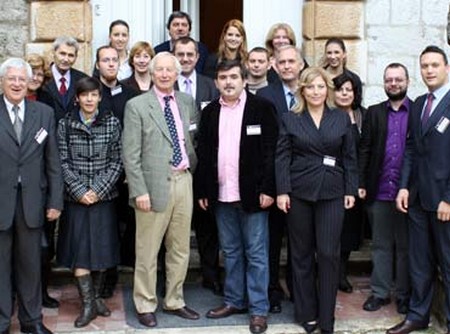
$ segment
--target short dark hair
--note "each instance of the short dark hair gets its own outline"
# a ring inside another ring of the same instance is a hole
[[[265,53],[268,59],[269,59],[269,52],[266,48],[258,46],[253,48],[248,52],[248,56],[252,53],[256,52],[261,53]]]
[[[176,11],[172,12],[168,19],[167,25],[166,26],[169,31],[171,23],[175,18],[186,18],[188,22],[189,27],[189,31],[191,31],[192,23],[192,21],[188,13],[181,11]]]
[[[436,53],[441,54],[444,60],[446,66],[447,64],[448,66],[448,59],[446,54],[443,49],[442,49],[437,46],[433,45],[429,45],[421,52],[420,57],[421,59],[423,55],[427,53]]]
[[[389,63],[391,64],[387,65],[384,71],[385,74],[386,72],[386,70],[390,68],[402,68],[404,70],[406,78],[407,79],[409,80],[409,74],[408,70],[405,65],[402,64],[397,62],[393,62],[395,63]]]
[[[117,20],[116,20],[112,22],[111,23],[109,27],[109,34],[111,34],[113,28],[118,25],[122,25],[126,27],[129,32],[129,26],[127,22],[123,20],[119,19]]]
[[[96,65],[100,60],[100,52],[103,50],[108,49],[112,49],[116,51],[118,54],[118,51],[113,47],[109,45],[104,45],[97,48],[96,53]]]
[[[346,82],[350,82],[353,90],[354,98],[351,106],[352,110],[356,110],[361,107],[362,99],[361,91],[358,88],[358,86],[353,76],[349,75],[348,72],[344,71],[343,73],[337,76],[332,80],[335,87],[334,88],[335,91],[339,90]]]
[[[192,42],[194,44],[197,55],[199,52],[198,48],[198,44],[192,37],[186,36],[176,39],[173,43],[172,49],[172,53],[174,53],[176,46],[179,44],[185,45]]]
[[[216,67],[215,76],[216,80],[218,77],[218,73],[220,72],[227,71],[235,67],[239,68],[242,79],[246,79],[247,75],[247,71],[244,65],[238,59],[235,59],[231,60],[224,60],[218,63]]]
[[[93,77],[83,77],[75,83],[75,88],[76,96],[78,97],[83,93],[97,90],[101,96],[102,91],[100,82],[97,78]]]

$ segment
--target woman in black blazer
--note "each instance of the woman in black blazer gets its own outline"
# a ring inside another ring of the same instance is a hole
[[[289,112],[282,115],[280,134],[276,157],[277,206],[287,214],[288,234],[292,257],[293,286],[295,318],[304,328],[307,333],[311,333],[319,326],[322,333],[332,333],[334,329],[334,313],[338,285],[339,269],[340,239],[345,209],[353,207],[357,190],[357,174],[356,151],[350,118],[346,113],[338,109],[332,108],[333,86],[331,79],[324,69],[312,66],[302,72],[297,93],[298,104]]]
[[[359,249],[363,235],[364,216],[363,203],[359,198],[356,198],[354,207],[346,211],[345,210],[344,223],[341,238],[341,246],[338,290],[348,293],[352,292],[353,288],[347,277],[347,266],[349,257],[351,252]],[[335,95],[334,100],[337,107],[344,111],[349,115],[353,128],[355,147],[358,149],[361,135],[362,123],[365,118],[367,110],[361,106],[362,97],[358,88],[358,83],[354,78],[346,72],[342,73],[333,79]]]

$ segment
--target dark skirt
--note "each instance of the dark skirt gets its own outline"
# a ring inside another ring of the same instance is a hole
[[[101,270],[116,266],[119,261],[119,246],[117,214],[115,205],[115,201],[100,202],[90,206],[86,206],[78,203],[70,202],[65,201],[65,207],[60,224],[57,248],[57,261],[59,265],[73,269],[78,268],[93,270]]]

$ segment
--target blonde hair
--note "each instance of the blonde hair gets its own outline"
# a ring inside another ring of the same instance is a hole
[[[134,70],[134,66],[133,61],[134,56],[142,52],[143,51],[147,52],[151,59],[155,56],[155,52],[151,45],[148,42],[144,41],[137,41],[133,46],[130,51],[128,62],[131,68]]]
[[[32,70],[37,69],[42,69],[44,74],[44,84],[52,75],[50,69],[46,60],[44,57],[38,54],[34,53],[30,53],[25,57],[25,61],[31,66]]]
[[[300,76],[299,83],[296,93],[297,103],[291,110],[295,113],[302,113],[306,108],[306,102],[304,97],[302,93],[306,86],[310,85],[314,79],[318,77],[322,77],[326,84],[327,88],[327,97],[325,102],[326,106],[330,107],[334,107],[334,85],[331,77],[326,70],[320,67],[310,67],[303,70]]]
[[[238,58],[243,64],[247,59],[247,40],[246,33],[244,25],[240,20],[236,19],[232,19],[225,24],[222,31],[219,41],[218,54],[218,63],[224,60],[234,60],[230,58],[230,53],[226,46],[224,41],[227,31],[231,26],[237,29],[239,33],[242,37],[242,42],[237,52],[238,54]]]
[[[292,28],[289,24],[285,23],[277,23],[273,25],[272,25],[268,32],[266,36],[265,45],[267,49],[269,52],[269,56],[273,56],[275,51],[273,45],[273,40],[277,31],[279,30],[283,30],[285,31],[290,42],[290,45],[296,46],[296,41],[295,34]]]

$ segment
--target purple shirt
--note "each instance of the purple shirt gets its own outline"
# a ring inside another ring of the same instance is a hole
[[[394,111],[388,101],[388,110],[387,133],[384,158],[379,179],[379,188],[376,196],[376,200],[383,201],[394,201],[398,191],[398,185],[402,164],[403,156],[405,148],[408,124],[408,112],[410,107],[408,99],[405,99],[398,111]]]

